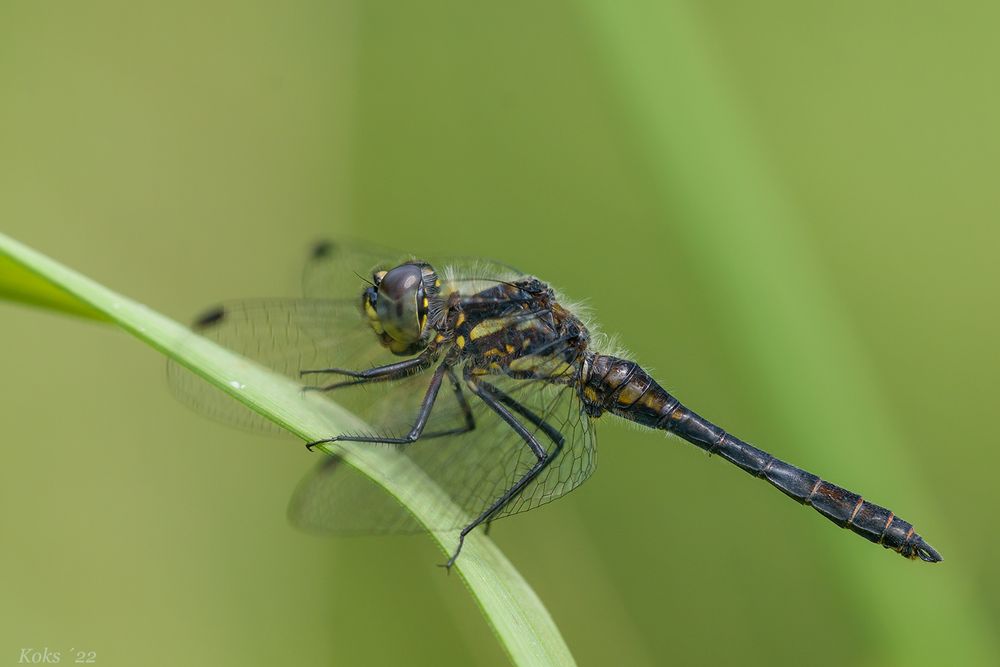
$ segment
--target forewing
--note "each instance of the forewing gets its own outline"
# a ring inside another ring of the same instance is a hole
[[[437,272],[442,282],[441,293],[446,296],[451,290],[470,295],[501,282],[513,281],[525,275],[517,269],[496,261],[465,257],[445,257],[423,254],[409,254],[357,240],[342,241],[322,241],[314,245],[303,273],[303,294],[308,299],[335,300],[347,298],[360,298],[364,281],[371,280],[374,271],[390,269],[404,262],[417,260],[429,263]]]
[[[330,372],[301,373],[333,368],[361,370],[401,360],[382,346],[354,303],[300,299],[245,301],[226,304],[206,313],[195,327],[195,332],[290,378],[326,395],[367,422],[377,434],[398,437],[409,432],[430,379],[427,369],[390,382],[375,382],[359,386],[343,386],[328,390],[323,388],[351,381],[349,377]],[[175,362],[168,363],[168,383],[179,399],[201,413],[234,426],[267,432],[280,432],[279,428]],[[448,407],[449,400],[455,401],[449,384],[442,391],[441,410],[433,416],[429,427],[450,430],[454,420],[462,419],[457,405]]]
[[[273,370],[299,381],[301,370],[324,368],[346,364],[375,363],[385,355],[370,329],[364,322],[356,302],[289,299],[267,299],[227,303],[207,311],[194,325],[192,336],[199,335],[210,339]],[[279,428],[174,361],[169,361],[167,368],[168,384],[179,400],[209,417],[238,427],[268,432],[280,432]]]
[[[375,270],[388,270],[406,261],[413,259],[412,255],[356,240],[333,241],[325,240],[314,244],[303,271],[302,282],[303,297],[322,301],[352,299],[359,303],[366,282],[370,282]]]

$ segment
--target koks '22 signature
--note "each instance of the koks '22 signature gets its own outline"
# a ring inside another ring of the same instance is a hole
[[[63,659],[63,650],[53,650],[48,647],[39,648],[29,647],[20,649],[18,664],[33,664],[40,665],[61,663]],[[76,664],[96,664],[97,660],[96,651],[78,650],[72,647],[67,654],[67,661]]]

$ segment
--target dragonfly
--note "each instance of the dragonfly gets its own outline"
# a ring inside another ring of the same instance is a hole
[[[682,404],[637,363],[615,350],[609,338],[584,322],[584,311],[566,300],[545,281],[503,264],[476,258],[419,258],[360,244],[324,241],[313,246],[303,278],[303,297],[288,299],[256,299],[227,303],[204,312],[193,330],[302,383],[304,391],[326,394],[373,426],[373,432],[334,434],[306,446],[332,452],[299,486],[288,509],[291,522],[306,531],[327,534],[374,534],[459,529],[457,545],[444,566],[453,566],[469,533],[496,520],[540,507],[571,492],[590,477],[596,467],[596,421],[607,414],[674,435],[762,480],[842,527],[909,559],[938,563],[942,556],[894,512],[750,445]],[[422,471],[448,495],[456,512],[443,512],[434,525],[417,522],[404,507],[350,466],[335,452],[339,442],[388,447]],[[181,400],[217,419],[262,431],[278,428],[173,363],[168,368],[169,383]]]

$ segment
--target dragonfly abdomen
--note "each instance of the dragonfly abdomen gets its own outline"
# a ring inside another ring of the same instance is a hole
[[[596,416],[605,411],[644,425],[673,433],[712,454],[716,454],[756,477],[764,479],[790,497],[813,508],[836,524],[911,559],[916,558],[931,562],[941,561],[941,556],[915,532],[912,525],[896,516],[892,511],[864,500],[860,495],[853,493],[783,461],[737,438],[684,406],[664,389],[635,362],[605,355],[594,355],[589,361],[587,373],[582,381],[582,398],[590,414]]]
[[[659,386],[636,362],[605,355],[593,355],[587,362],[581,397],[589,413],[596,416],[606,411],[652,428],[658,428],[661,418],[681,403]]]

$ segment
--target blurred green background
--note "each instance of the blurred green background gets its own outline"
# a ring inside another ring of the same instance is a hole
[[[911,564],[837,528],[743,473],[684,444],[602,419],[599,472],[562,502],[494,526],[493,536],[542,597],[580,664],[987,665],[1000,664],[995,477],[1000,455],[989,425],[998,399],[997,214],[999,8],[989,3],[911,4],[528,2],[52,3],[0,2],[0,230],[181,321],[220,298],[294,294],[305,250],[314,239],[348,233],[411,250],[496,257],[538,274],[591,305],[604,325],[685,402],[742,437],[900,512],[945,556],[942,565]],[[506,664],[505,656],[460,581],[433,566],[443,558],[426,537],[316,540],[286,525],[284,504],[313,459],[296,441],[247,435],[200,418],[170,398],[159,355],[110,327],[0,303],[3,408],[0,432],[0,664],[15,664],[21,648],[96,651],[99,665],[205,665]]]

